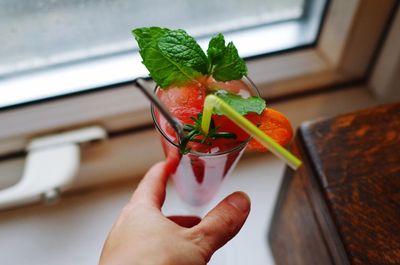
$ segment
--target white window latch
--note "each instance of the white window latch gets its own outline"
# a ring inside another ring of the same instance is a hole
[[[16,185],[0,191],[0,209],[8,208],[34,202],[43,199],[48,203],[58,198],[60,189],[70,184],[73,180],[79,168],[80,162],[80,149],[79,144],[98,140],[106,138],[106,131],[100,127],[94,126],[56,134],[40,137],[32,140],[27,148],[27,157],[23,175],[20,181]]]

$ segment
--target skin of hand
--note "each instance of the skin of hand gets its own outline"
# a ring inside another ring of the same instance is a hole
[[[169,165],[165,162],[159,162],[150,169],[138,186],[128,204],[124,207],[107,238],[100,259],[100,265],[143,265],[204,265],[208,262],[215,251],[221,247],[236,235],[243,225],[250,211],[250,199],[244,192],[236,192],[228,196],[222,201],[202,219],[192,216],[178,216],[166,217],[162,214],[161,209],[165,199],[166,185],[169,173]]]

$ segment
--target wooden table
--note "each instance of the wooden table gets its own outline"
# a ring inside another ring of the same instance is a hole
[[[291,264],[323,265],[336,264],[400,264],[400,104],[393,104],[349,114],[330,119],[316,121],[303,124],[297,134],[293,151],[302,158],[304,165],[296,172],[287,169],[282,183],[269,233],[269,239],[274,258],[278,265]]]

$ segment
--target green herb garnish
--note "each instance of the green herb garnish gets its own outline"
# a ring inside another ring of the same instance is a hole
[[[216,81],[221,81],[238,80],[247,74],[247,68],[245,62],[239,56],[236,48],[232,42],[225,46],[225,41],[223,35],[219,34],[210,40],[206,55],[194,38],[190,36],[182,29],[172,30],[164,28],[152,27],[134,29],[132,32],[139,46],[142,61],[149,71],[151,76],[162,89],[173,84],[178,85],[182,85],[203,75],[212,75]]]
[[[210,63],[211,68],[209,72],[214,78],[215,80],[220,81],[240,80],[244,76],[247,74],[247,67],[243,59],[239,56],[236,48],[232,42],[229,42],[227,46],[225,46],[225,42],[223,34],[219,34],[210,40],[207,52]]]
[[[190,141],[208,145],[212,145],[212,140],[224,138],[225,139],[236,139],[236,134],[229,132],[217,132],[218,126],[217,128],[212,120],[211,122],[210,129],[207,135],[204,134],[201,129],[202,115],[201,113],[196,117],[198,118],[191,117],[195,124],[185,124],[183,128],[185,133],[185,137],[181,140],[179,148],[181,154],[186,154],[190,152],[190,148],[187,148],[187,145]]]

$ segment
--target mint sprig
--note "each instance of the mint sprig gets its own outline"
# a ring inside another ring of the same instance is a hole
[[[223,35],[219,34],[211,39],[209,43],[206,55],[194,38],[190,36],[182,29],[172,30],[164,28],[153,27],[134,29],[132,32],[138,44],[143,63],[149,71],[151,76],[161,88],[165,88],[171,85],[182,85],[190,81],[195,80],[202,75],[212,75],[216,81],[223,81],[238,80],[247,74],[247,68],[245,63],[240,57],[236,48],[232,42],[225,46],[225,41]]]
[[[213,121],[211,121],[210,128],[208,134],[204,134],[201,128],[202,116],[202,112],[196,117],[198,118],[192,117],[191,118],[194,122],[194,124],[185,124],[183,127],[185,135],[180,142],[179,149],[181,154],[185,154],[189,153],[191,149],[186,146],[190,142],[197,142],[202,144],[211,145],[213,140],[222,138],[227,139],[236,139],[236,134],[229,132],[219,132],[217,131],[219,127],[216,127]]]

